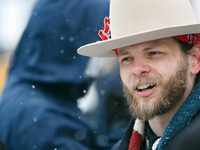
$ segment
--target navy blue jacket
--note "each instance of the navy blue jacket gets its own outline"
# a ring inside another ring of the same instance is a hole
[[[76,51],[81,46],[99,40],[98,34],[98,30],[103,27],[103,18],[108,15],[109,0],[61,0],[57,1],[49,0],[39,0],[34,8],[27,26],[16,50],[11,60],[11,64],[8,79],[1,99],[0,108],[0,135],[8,150],[77,150],[100,149],[96,143],[96,135],[95,130],[77,107],[77,99],[83,96],[84,92],[89,86],[91,79],[83,77],[88,60],[88,57],[78,55]]]

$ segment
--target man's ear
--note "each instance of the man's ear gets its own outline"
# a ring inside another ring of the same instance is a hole
[[[190,51],[193,52],[189,55],[191,55],[191,70],[190,70],[193,75],[196,75],[200,70],[200,46],[194,45]]]

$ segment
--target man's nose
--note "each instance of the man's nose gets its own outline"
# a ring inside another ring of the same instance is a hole
[[[144,60],[140,59],[135,59],[134,64],[133,62],[132,73],[136,76],[143,76],[149,73],[150,71],[150,67]]]

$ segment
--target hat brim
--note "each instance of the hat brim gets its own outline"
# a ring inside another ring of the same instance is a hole
[[[164,38],[169,37],[180,35],[196,33],[200,33],[200,24],[193,24],[187,25],[189,24],[185,25],[179,26],[174,26],[162,28],[157,29],[149,31],[141,32],[134,34],[118,38],[105,40],[106,41],[99,41],[89,44],[85,45],[81,47],[77,50],[78,54],[86,56],[95,57],[112,57],[116,56],[114,50],[120,48],[132,45],[137,44],[144,42],[155,40]]]

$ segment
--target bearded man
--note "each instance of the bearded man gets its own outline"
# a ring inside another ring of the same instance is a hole
[[[104,41],[93,43],[82,47],[78,49],[78,53],[85,56],[102,57],[112,57],[116,54],[119,61],[120,73],[124,89],[125,95],[130,106],[130,110],[133,117],[128,126],[123,137],[113,148],[113,150],[144,150],[179,149],[198,149],[200,146],[198,140],[188,140],[189,142],[182,147],[176,144],[186,140],[184,138],[195,139],[200,133],[200,127],[197,125],[200,124],[200,83],[199,79],[200,61],[200,25],[197,21],[189,0],[153,0],[149,1],[145,0],[127,0],[126,2],[122,0],[111,0],[110,7],[110,19],[105,17],[105,29],[100,31],[99,34]]]

